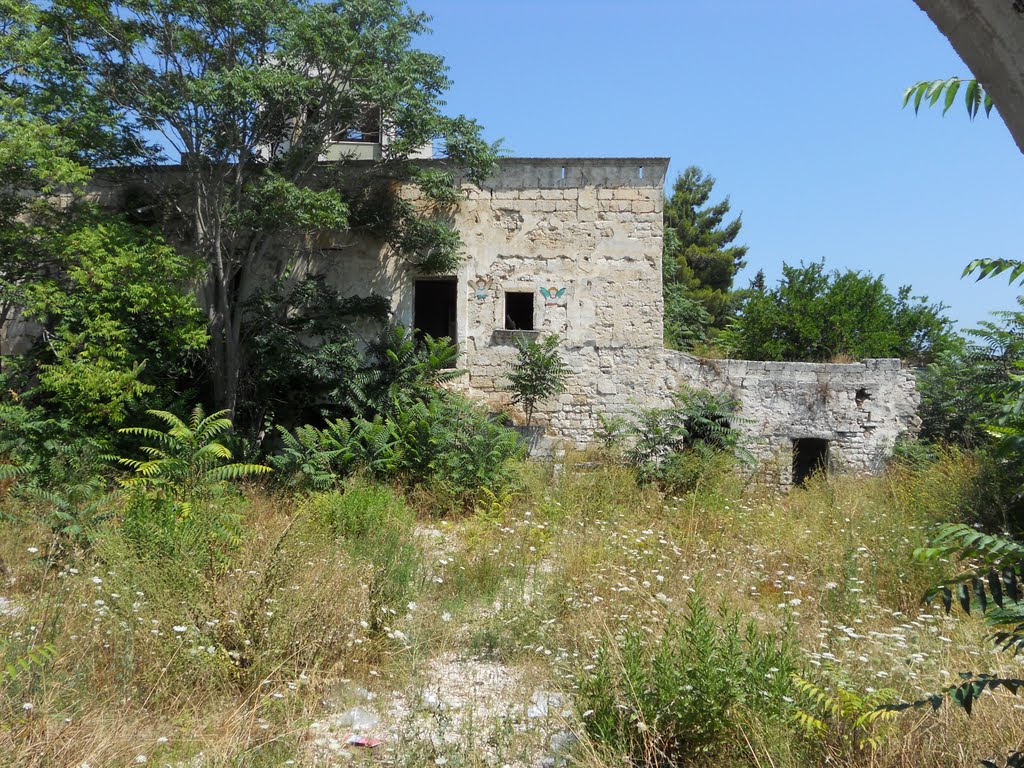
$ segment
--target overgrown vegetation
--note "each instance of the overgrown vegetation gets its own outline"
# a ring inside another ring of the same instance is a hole
[[[747,462],[734,400],[699,390],[608,423],[606,448],[531,464],[518,431],[448,387],[459,378],[457,346],[393,325],[383,297],[347,297],[308,266],[331,261],[350,231],[376,238],[425,274],[454,271],[462,246],[448,215],[464,194],[452,169],[407,163],[427,143],[480,183],[497,155],[471,119],[441,113],[447,81],[441,59],[413,48],[428,19],[391,0],[332,5],[281,0],[216,3],[0,3],[0,325],[20,313],[43,329],[30,351],[4,363],[0,393],[0,764],[21,766],[161,764],[271,766],[340,761],[349,731],[379,726],[385,760],[404,765],[500,765],[552,759],[577,765],[936,766],[1006,749],[1005,735],[1024,724],[1018,710],[972,706],[981,694],[1016,693],[1024,684],[1001,651],[1022,648],[1020,504],[1024,459],[1019,312],[982,327],[972,345],[952,342],[940,308],[860,274],[789,267],[776,290],[759,275],[743,293],[731,289],[746,252],[727,200],[709,205],[714,180],[695,168],[685,170],[666,205],[666,335],[673,346],[698,350],[709,343],[754,358],[823,360],[892,355],[934,363],[923,380],[925,439],[879,478],[816,477],[784,499],[761,481],[771,470]],[[550,336],[520,341],[507,386],[527,423],[567,387],[569,369]],[[378,137],[388,130],[381,157],[352,171],[348,161],[317,163],[333,139]],[[113,166],[141,181],[118,184],[120,211],[101,210],[83,195],[90,168]],[[947,696],[974,715],[909,721],[889,714]],[[510,712],[477,712],[477,690],[515,679],[501,691]],[[907,92],[916,102],[954,99],[959,83],[950,80]],[[981,274],[1024,275],[1018,261],[976,262]],[[475,690],[453,706],[439,698],[465,675]],[[996,648],[982,642],[982,629],[950,608],[984,614]],[[984,103],[979,87],[966,87],[970,115]],[[929,587],[948,615],[918,604]],[[165,153],[182,160],[173,173],[154,165]],[[362,349],[356,330],[384,329]],[[462,670],[487,664],[482,683]],[[967,570],[944,582],[951,560]]]
[[[724,470],[737,466],[737,461],[751,462],[751,456],[740,443],[741,433],[736,424],[739,420],[736,401],[724,394],[717,395],[705,390],[683,391],[675,394],[676,405],[669,408],[651,408],[638,410],[630,417],[604,419],[604,440],[609,447],[618,450],[634,469],[640,482],[655,482],[665,489],[680,493],[694,491],[703,481],[720,478]]]
[[[757,360],[836,361],[883,357],[898,357],[921,364],[930,360],[952,342],[951,323],[943,314],[943,305],[928,304],[926,297],[913,297],[909,286],[902,287],[893,295],[880,278],[850,270],[826,272],[823,261],[805,265],[785,265],[777,288],[746,291],[735,319],[718,341],[731,357]]]
[[[796,690],[791,678],[799,664],[786,638],[760,632],[752,622],[743,628],[738,616],[724,611],[717,616],[710,610],[698,580],[680,617],[670,617],[660,637],[653,638],[640,629],[626,629],[622,636],[601,640],[593,659],[579,675],[577,703],[587,733],[612,762],[621,757],[634,764],[654,766],[682,765],[697,758],[734,763],[743,759],[749,739],[764,745],[790,738],[792,711],[788,704]]]
[[[952,754],[994,755],[1020,714],[1011,708],[977,707],[969,722],[945,712],[923,721],[861,722],[875,689],[905,702],[953,684],[961,667],[1013,678],[1009,664],[979,643],[983,631],[972,622],[919,607],[919,595],[940,578],[943,563],[910,560],[934,522],[951,519],[970,496],[978,464],[955,452],[917,468],[898,464],[883,478],[819,477],[785,499],[720,467],[686,493],[643,481],[611,453],[568,454],[557,477],[542,464],[520,465],[515,493],[483,493],[470,510],[438,523],[434,488],[379,480],[367,470],[341,472],[320,490],[272,490],[195,472],[161,472],[157,483],[127,487],[81,540],[51,531],[42,503],[23,494],[24,474],[2,499],[0,555],[7,571],[1,615],[3,664],[15,664],[18,676],[0,681],[0,760],[19,765],[130,763],[140,753],[152,761],[204,760],[209,764],[311,764],[319,748],[300,724],[332,717],[323,702],[356,685],[376,696],[362,705],[385,719],[376,730],[390,755],[482,761],[488,747],[468,735],[502,722],[519,724],[500,737],[501,754],[533,754],[549,747],[537,729],[567,727],[524,712],[558,693],[549,716],[570,709],[567,725],[581,740],[567,753],[580,765],[770,764],[793,767],[815,765],[943,766]],[[496,669],[517,670],[526,687],[506,690],[513,720],[493,720],[469,702],[429,721],[449,735],[439,746],[388,718],[395,690],[408,697],[429,696],[431,660],[452,658],[455,669],[472,649]],[[181,422],[194,439],[190,457],[218,437],[198,425],[223,417],[198,414]],[[154,429],[141,443],[160,447],[167,429]],[[43,723],[66,718],[71,727],[43,732]],[[233,462],[217,450],[216,468]]]

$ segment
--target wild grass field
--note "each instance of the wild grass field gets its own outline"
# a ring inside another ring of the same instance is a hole
[[[823,476],[786,496],[731,471],[712,473],[687,495],[665,494],[601,452],[519,465],[516,490],[482,496],[470,509],[440,516],[432,494],[352,477],[336,490],[298,494],[251,484],[230,485],[175,526],[161,528],[124,500],[85,537],[56,536],[32,505],[8,493],[2,506],[0,648],[6,670],[0,683],[0,764],[16,766],[274,766],[381,765],[514,766],[554,765],[935,766],[971,765],[1020,746],[1024,705],[1007,693],[986,694],[970,716],[951,706],[866,718],[880,704],[914,699],[955,683],[964,671],[1021,676],[1017,660],[992,650],[977,619],[921,603],[922,593],[955,566],[911,559],[934,524],[958,518],[977,468],[970,458],[952,452],[916,468],[895,463],[881,477]],[[345,744],[352,734],[381,740],[376,748]]]

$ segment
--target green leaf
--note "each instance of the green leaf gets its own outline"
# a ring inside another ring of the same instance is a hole
[[[970,594],[966,584],[961,583],[957,585],[957,596],[963,610],[969,615],[971,611],[971,605]]]
[[[968,84],[965,95],[965,102],[968,114],[972,120],[976,116],[979,106],[979,98],[980,94],[977,80],[970,80]]]
[[[954,102],[956,94],[960,87],[960,80],[957,78],[951,78],[946,81],[946,94],[944,106],[942,113],[944,115],[946,114]]]
[[[926,80],[917,84],[914,100],[914,108],[915,114],[918,114],[921,103],[928,90],[930,85]]]

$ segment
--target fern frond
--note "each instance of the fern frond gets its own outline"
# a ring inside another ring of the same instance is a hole
[[[795,721],[800,728],[809,736],[813,738],[822,736],[828,731],[828,727],[825,722],[810,714],[799,709],[794,716]]]
[[[118,434],[133,435],[160,442],[173,444],[173,441],[170,441],[167,433],[148,427],[126,427],[118,429]]]
[[[0,482],[15,479],[31,472],[32,466],[28,464],[6,463],[0,463]]]
[[[273,471],[271,467],[262,465],[252,464],[235,463],[214,468],[205,473],[204,478],[209,482],[219,482],[231,480],[236,480],[247,476],[265,474]]]
[[[1015,695],[1024,687],[1024,679],[1010,678],[1002,678],[985,674],[961,673],[960,676],[964,682],[943,689],[939,692],[914,701],[882,705],[879,710],[893,713],[930,706],[933,710],[937,710],[948,700],[961,707],[970,715],[974,702],[986,691],[993,691],[997,689],[1003,689]]]
[[[148,409],[146,413],[159,419],[167,424],[169,430],[180,430],[189,431],[188,425],[174,413],[168,411],[153,409]]]
[[[218,460],[228,460],[232,459],[232,453],[227,447],[220,443],[216,442],[210,442],[198,449],[194,454],[196,458]]]

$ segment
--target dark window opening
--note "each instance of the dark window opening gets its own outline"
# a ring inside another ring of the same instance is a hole
[[[855,393],[855,402],[858,407],[862,406],[866,401],[871,399],[871,395],[866,388],[858,388]]]
[[[150,227],[157,225],[161,219],[161,201],[148,187],[135,184],[127,187],[123,193],[122,210],[128,221],[139,226]]]
[[[306,108],[304,122],[318,130],[323,130],[328,133],[328,140],[332,142],[361,142],[376,143],[380,142],[381,122],[381,112],[379,107],[369,108],[353,120],[352,124],[339,129],[332,125],[319,126],[322,120],[320,105],[314,105]]]
[[[372,108],[360,117],[356,124],[345,128],[332,135],[331,140],[335,142],[363,142],[378,143],[380,139],[381,115],[379,108]]]
[[[505,292],[505,330],[534,330],[534,305],[534,296],[532,292]]]
[[[814,474],[828,471],[829,443],[826,439],[810,438],[793,439],[792,473],[794,485],[801,486]]]
[[[428,335],[435,339],[447,337],[453,341],[457,339],[457,282],[453,277],[442,279],[416,280],[414,287],[414,300],[413,325],[419,335]]]

